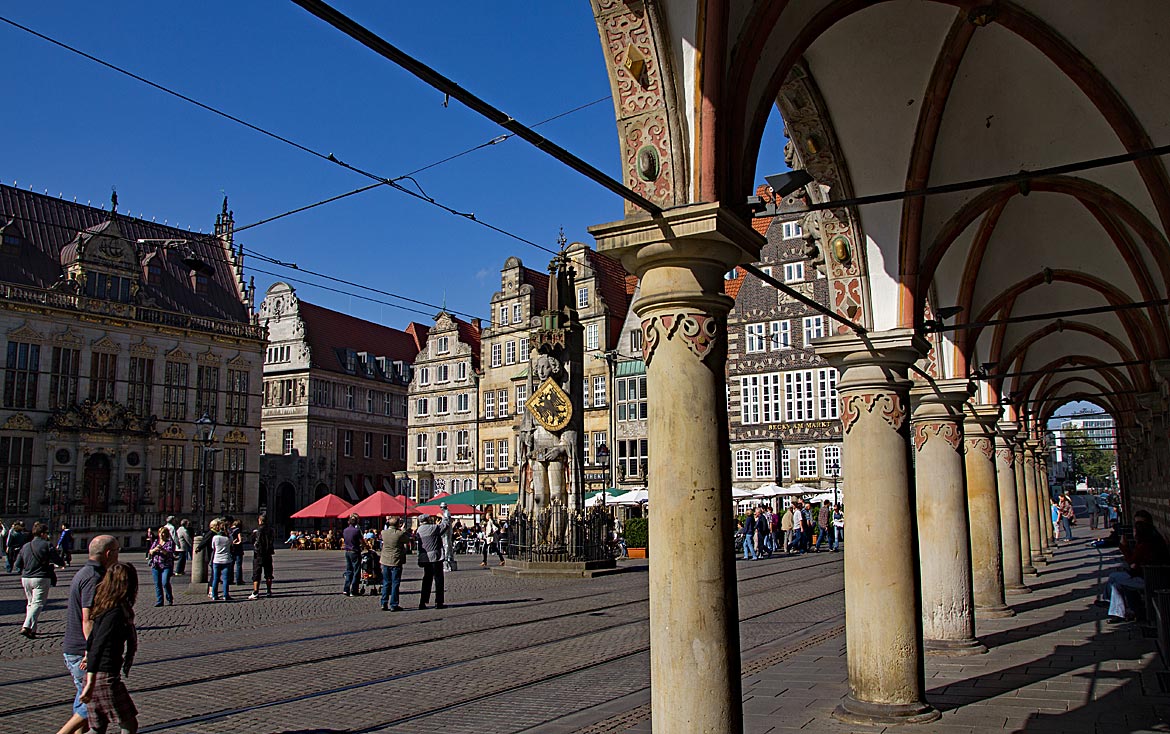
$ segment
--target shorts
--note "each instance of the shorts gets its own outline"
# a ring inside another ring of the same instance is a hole
[[[105,734],[112,718],[122,724],[137,717],[138,712],[121,677],[116,674],[97,672],[89,706],[88,719],[90,729],[97,734]]]
[[[252,582],[261,582],[262,572],[265,579],[269,581],[273,581],[273,564],[271,556],[262,557],[254,555],[252,567]]]
[[[76,690],[73,706],[73,713],[82,718],[87,718],[88,714],[86,705],[80,702],[80,694],[85,685],[86,673],[80,666],[84,656],[65,653],[64,656],[66,665],[74,681]]]

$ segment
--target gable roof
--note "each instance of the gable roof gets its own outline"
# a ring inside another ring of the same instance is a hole
[[[736,277],[732,279],[726,279],[724,282],[724,289],[726,294],[733,299],[736,299],[739,291],[746,279],[747,271],[742,268],[737,266],[735,269]]]
[[[629,309],[630,299],[627,289],[627,273],[623,266],[616,260],[589,248],[586,253],[589,263],[597,278],[597,289],[608,309],[609,327],[607,331],[610,337],[606,349],[616,349],[622,334],[622,327]]]
[[[470,323],[458,318],[452,317],[458,328],[459,339],[470,346],[471,350],[472,368],[478,371],[480,366],[481,334],[477,318],[476,323]]]
[[[521,284],[528,284],[533,286],[533,307],[535,313],[541,313],[547,308],[549,275],[532,269],[522,265],[521,272]]]
[[[249,323],[250,315],[243,298],[230,246],[217,236],[171,227],[36,193],[0,184],[0,228],[20,238],[22,243],[15,253],[0,256],[0,281],[47,290],[64,276],[62,250],[66,260],[75,255],[79,235],[86,237],[105,231],[112,217],[116,218],[121,237],[133,243],[140,263],[148,257],[161,266],[161,280],[156,285],[139,276],[141,302],[166,310],[202,317]],[[197,293],[191,284],[190,267],[182,262],[188,247],[207,267],[207,293]],[[186,247],[165,248],[138,243],[144,239],[167,240],[186,240]]]
[[[300,300],[298,312],[305,326],[305,337],[310,349],[310,359],[313,367],[335,372],[347,373],[345,357],[348,349],[411,364],[420,350],[414,334],[384,326]]]

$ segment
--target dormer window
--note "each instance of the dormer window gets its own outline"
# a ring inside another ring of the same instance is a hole
[[[2,236],[2,240],[0,240],[0,254],[14,255],[19,253],[20,248],[23,241],[19,235],[5,231]]]
[[[208,294],[210,279],[206,274],[198,271],[192,271],[190,275],[191,286],[195,293],[203,295]]]
[[[118,301],[124,303],[130,301],[130,279],[122,276],[112,275],[101,272],[91,272],[86,275],[85,286],[85,294],[92,298]]]

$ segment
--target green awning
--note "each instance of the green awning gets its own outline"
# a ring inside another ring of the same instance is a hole
[[[629,361],[622,361],[617,363],[616,377],[625,377],[646,374],[646,366],[643,360],[633,360]]]

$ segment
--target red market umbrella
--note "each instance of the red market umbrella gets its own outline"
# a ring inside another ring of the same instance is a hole
[[[447,508],[452,515],[472,515],[477,513],[476,509],[470,505],[462,504],[449,504]],[[414,507],[415,511],[419,513],[437,517],[442,515],[442,508],[438,505],[432,505],[428,503],[426,506],[419,505]],[[440,502],[449,495],[446,493],[441,493],[432,498],[431,502]]]
[[[406,498],[393,496],[384,491],[378,491],[347,510],[338,512],[335,516],[339,518],[345,518],[352,514],[365,518],[391,516],[404,516],[418,514],[417,510],[407,504]]]
[[[294,519],[318,519],[333,518],[347,514],[352,505],[342,498],[332,494],[328,494],[290,516]]]

